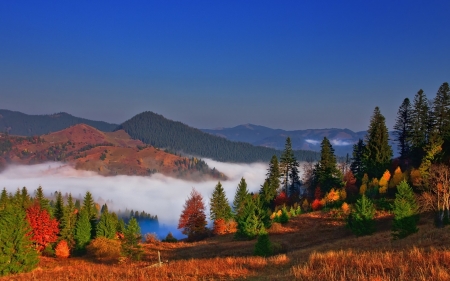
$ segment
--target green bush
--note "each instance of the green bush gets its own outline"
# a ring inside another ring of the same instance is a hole
[[[375,232],[375,225],[374,216],[376,211],[374,206],[371,200],[364,195],[355,203],[355,204],[347,220],[347,225],[354,234],[358,236],[369,235]]]
[[[165,239],[162,240],[162,242],[166,242],[173,243],[178,242],[178,241],[173,235],[170,231],[165,238]]]
[[[260,234],[255,245],[254,251],[254,255],[266,257],[272,255],[273,251],[272,244],[269,238],[268,234]]]

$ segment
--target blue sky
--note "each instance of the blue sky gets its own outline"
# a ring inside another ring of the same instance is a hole
[[[296,129],[335,127],[366,130],[375,105],[379,106],[391,129],[394,123],[398,108],[405,97],[412,98],[421,87],[429,98],[433,98],[439,86],[450,79],[450,1],[79,1],[0,1],[0,108],[20,111],[31,114],[45,114],[63,111],[82,117],[119,123],[147,109],[198,128],[230,127],[247,122],[275,128]]]

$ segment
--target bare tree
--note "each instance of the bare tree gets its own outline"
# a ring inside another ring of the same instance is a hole
[[[422,208],[434,209],[438,214],[438,226],[441,227],[443,226],[443,222],[445,211],[448,218],[450,215],[450,167],[443,164],[435,164],[430,167],[430,173],[428,190],[423,194],[422,194],[420,202],[423,204]]]

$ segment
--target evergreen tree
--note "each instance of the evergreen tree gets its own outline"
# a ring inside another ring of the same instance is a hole
[[[337,188],[341,187],[342,183],[342,175],[337,167],[337,163],[336,158],[334,154],[334,150],[331,144],[325,136],[321,144],[321,157],[320,161],[316,165],[315,172],[315,181],[320,187],[323,192],[328,192],[332,188]]]
[[[298,198],[300,191],[301,182],[299,176],[299,169],[298,171],[299,163],[296,161],[294,161],[292,166],[291,169],[290,176],[289,174],[290,179],[290,183],[288,196],[292,198],[296,196]]]
[[[53,212],[55,218],[60,222],[64,215],[64,203],[63,199],[62,194],[61,192],[57,192],[55,206]]]
[[[409,98],[405,98],[398,110],[396,122],[394,126],[394,132],[400,153],[400,158],[402,163],[409,158],[411,147],[412,125],[412,109]]]
[[[365,145],[363,140],[359,139],[357,144],[353,145],[352,164],[351,162],[350,168],[353,174],[357,180],[358,181],[358,185],[360,184],[363,176],[366,171],[366,169],[364,166],[364,161]]]
[[[433,116],[434,120],[435,132],[444,138],[444,139],[448,137],[450,133],[450,91],[448,83],[443,83],[440,87],[433,102]]]
[[[273,201],[275,198],[280,185],[280,169],[278,163],[278,158],[274,154],[270,162],[268,171],[266,175],[267,177],[260,191],[261,199],[266,209],[267,208],[273,208]]]
[[[133,216],[128,223],[124,232],[124,240],[122,244],[122,247],[124,254],[130,257],[135,260],[140,260],[143,253],[142,248],[139,242],[142,238],[141,231],[137,220]]]
[[[84,198],[83,203],[82,209],[86,211],[90,220],[95,220],[97,216],[97,211],[95,205],[95,203],[92,197],[92,194],[88,191],[87,191]]]
[[[415,95],[411,113],[411,154],[414,166],[418,167],[424,155],[423,147],[427,144],[428,138],[429,127],[431,127],[430,121],[428,101],[426,96],[423,91],[424,90],[419,90],[417,94]]]
[[[289,181],[289,175],[291,171],[292,167],[296,161],[295,157],[293,153],[291,141],[290,137],[287,137],[285,145],[285,148],[280,158],[280,169],[282,172],[281,176],[283,177],[283,181],[282,183],[285,191],[287,195],[288,193]]]
[[[41,209],[45,209],[46,210],[52,215],[52,211],[51,209],[49,200],[44,196],[43,190],[41,186],[40,185],[36,191],[36,195],[35,199],[41,207]]]
[[[214,190],[210,201],[210,218],[212,221],[216,221],[218,219],[223,219],[227,221],[232,218],[231,208],[227,199],[223,188],[220,182],[221,181],[219,181]]]
[[[358,199],[354,206],[354,207],[351,213],[348,217],[348,226],[354,234],[358,236],[369,235],[375,232],[375,223],[374,219],[375,213],[375,208],[371,200],[364,195],[363,194],[362,198]]]
[[[37,252],[33,247],[33,243],[30,239],[29,234],[32,230],[27,220],[25,211],[21,208],[17,208],[10,204],[0,211],[0,276],[30,271],[35,268],[39,260]]]
[[[31,198],[28,192],[26,187],[25,186],[22,188],[21,195],[21,204],[22,208],[26,209],[27,208],[31,205]]]
[[[109,239],[113,239],[115,237],[117,225],[114,219],[110,213],[106,211],[101,214],[100,219],[96,226],[96,237],[105,237]]]
[[[90,242],[91,238],[91,230],[92,228],[91,223],[89,217],[88,211],[84,209],[83,208],[79,214],[78,219],[76,223],[74,235],[74,238],[76,242],[76,248],[81,252],[83,252],[88,243]]]
[[[240,209],[243,204],[243,203],[249,195],[246,182],[244,178],[241,178],[241,180],[236,190],[235,196],[233,202],[233,211],[235,215],[238,214]]]
[[[265,233],[265,229],[263,221],[261,217],[262,212],[258,205],[259,202],[255,202],[255,199],[250,196],[248,196],[243,205],[242,212],[236,217],[237,227],[236,238],[252,239],[260,234]]]
[[[207,225],[205,211],[205,207],[203,202],[203,198],[200,193],[193,188],[190,194],[190,196],[186,201],[181,215],[179,220],[178,229],[182,229],[182,233],[188,236],[190,240],[202,238],[206,235],[207,230],[206,225]]]
[[[9,200],[7,190],[6,192],[6,188],[3,188],[3,189],[0,196],[0,210],[4,209],[8,203]]]
[[[367,168],[367,172],[370,178],[379,178],[388,167],[389,167],[393,153],[391,148],[388,142],[389,140],[388,130],[385,124],[385,117],[381,113],[378,107],[376,107],[373,114],[366,137],[366,146],[364,158],[365,158],[365,165]]]
[[[61,218],[60,225],[60,240],[65,240],[68,244],[71,249],[74,245],[75,243],[74,235],[77,218],[76,210],[73,201],[72,195],[70,193],[68,196],[67,202],[67,206],[64,208],[63,213],[63,217]]]
[[[418,206],[416,200],[415,195],[412,189],[404,179],[397,187],[397,193],[395,198],[393,211],[394,215],[394,221],[392,231],[394,238],[403,238],[409,235],[418,231],[417,227],[418,217]]]
[[[269,256],[273,254],[273,248],[270,240],[268,234],[265,233],[258,236],[257,243],[255,244],[254,255],[259,256],[265,257]]]

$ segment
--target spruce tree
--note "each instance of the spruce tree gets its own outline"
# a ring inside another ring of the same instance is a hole
[[[395,239],[403,238],[409,235],[418,231],[417,227],[418,217],[418,205],[416,201],[415,195],[412,189],[404,179],[397,187],[396,197],[394,201],[394,206],[393,210],[394,216],[394,221],[392,229],[392,234]]]
[[[128,223],[124,232],[124,240],[122,244],[122,248],[125,255],[130,257],[135,260],[140,260],[141,257],[143,253],[141,245],[139,243],[142,237],[140,228],[138,222],[133,216]]]
[[[4,209],[0,210],[0,276],[30,271],[35,268],[38,262],[38,255],[29,236],[29,234],[32,230],[27,220],[25,211],[21,208],[17,208],[10,204],[7,204]]]
[[[389,138],[388,130],[385,124],[385,117],[381,113],[378,107],[375,107],[375,109],[371,119],[368,131],[366,137],[366,146],[364,158],[365,158],[365,165],[367,168],[367,172],[370,178],[379,178],[384,172],[389,167],[393,153],[391,148],[388,142]]]
[[[374,205],[370,199],[363,194],[362,197],[357,200],[351,213],[348,217],[348,226],[354,234],[358,236],[369,235],[375,232],[375,224],[374,217],[376,211]]]
[[[291,140],[290,137],[287,137],[285,145],[285,148],[280,158],[280,169],[282,172],[281,177],[282,175],[283,181],[284,190],[288,195],[289,179],[289,175],[291,171],[292,166],[296,161],[292,148]]]
[[[75,242],[74,235],[77,218],[77,216],[72,196],[70,193],[68,196],[67,202],[67,206],[64,208],[63,213],[63,217],[62,217],[59,225],[60,227],[60,240],[64,240],[68,243],[70,248],[74,247]]]
[[[238,214],[243,204],[243,203],[249,195],[246,182],[244,178],[241,178],[240,182],[238,185],[233,202],[233,212],[235,215]]]
[[[291,169],[290,176],[289,174],[290,179],[290,183],[288,196],[292,198],[296,196],[298,198],[300,191],[301,182],[299,176],[299,169],[298,171],[299,163],[296,161],[294,161],[292,166]]]
[[[316,182],[320,187],[322,192],[328,192],[332,188],[338,188],[342,186],[342,175],[337,166],[336,156],[334,154],[334,150],[331,144],[325,136],[321,144],[321,156],[320,161],[316,164],[315,175]]]
[[[273,249],[272,244],[267,233],[263,233],[265,234],[258,235],[257,243],[255,245],[254,251],[254,255],[259,256],[265,257],[269,256],[273,254]]]
[[[83,203],[82,210],[84,210],[87,212],[91,225],[91,238],[95,236],[95,232],[97,220],[97,212],[98,214],[92,195],[89,191],[87,191],[84,198]]]
[[[31,198],[26,187],[25,186],[22,188],[21,195],[21,204],[22,208],[26,209],[27,208],[31,205]]]
[[[117,225],[114,219],[110,213],[106,211],[101,214],[99,222],[96,225],[96,237],[105,237],[109,239],[113,239],[115,237]]]
[[[414,98],[411,114],[411,153],[413,164],[416,168],[419,166],[424,155],[424,147],[428,141],[428,137],[429,127],[431,127],[429,113],[430,111],[427,98],[422,89],[417,92]]]
[[[79,214],[78,219],[76,223],[74,235],[74,238],[76,242],[76,247],[78,251],[83,252],[90,241],[91,239],[91,230],[92,228],[88,212],[84,209],[83,208]]]
[[[54,208],[53,212],[54,216],[58,221],[59,222],[61,222],[61,220],[64,215],[64,203],[63,199],[62,194],[61,192],[57,192],[55,205]]]
[[[210,218],[212,221],[216,221],[218,219],[224,219],[222,220],[227,221],[232,218],[231,208],[227,199],[223,188],[220,182],[221,181],[219,181],[214,190],[212,196],[210,200]]]
[[[255,202],[255,199],[250,196],[248,196],[243,205],[241,213],[236,217],[237,227],[236,237],[238,238],[251,239],[255,238],[259,234],[265,233],[265,229],[264,224],[260,216],[262,211],[259,209],[258,202]]]
[[[409,157],[411,149],[412,124],[412,109],[409,98],[405,98],[400,107],[397,114],[396,122],[394,126],[394,132],[400,153],[400,158],[403,164]]]
[[[278,190],[280,186],[280,169],[278,163],[278,159],[276,155],[273,155],[269,165],[268,171],[266,175],[267,177],[263,185],[260,190],[261,199],[266,209],[267,208],[273,208],[273,200],[275,199]]]
[[[52,215],[52,209],[51,209],[49,200],[44,196],[43,190],[41,186],[40,185],[36,191],[36,193],[35,200],[38,202],[41,207],[41,209],[45,209],[46,210]]]
[[[435,98],[433,101],[433,116],[434,120],[433,120],[435,128],[435,132],[444,138],[444,139],[448,137],[450,133],[450,91],[448,83],[443,83],[438,90]]]
[[[362,179],[366,170],[366,169],[364,165],[364,161],[365,145],[363,140],[359,139],[357,144],[353,144],[352,163],[351,161],[350,169],[357,180],[359,182],[356,184],[360,185]]]
[[[8,203],[9,201],[8,194],[5,187],[4,189],[3,187],[3,189],[0,195],[0,210],[4,209]]]

